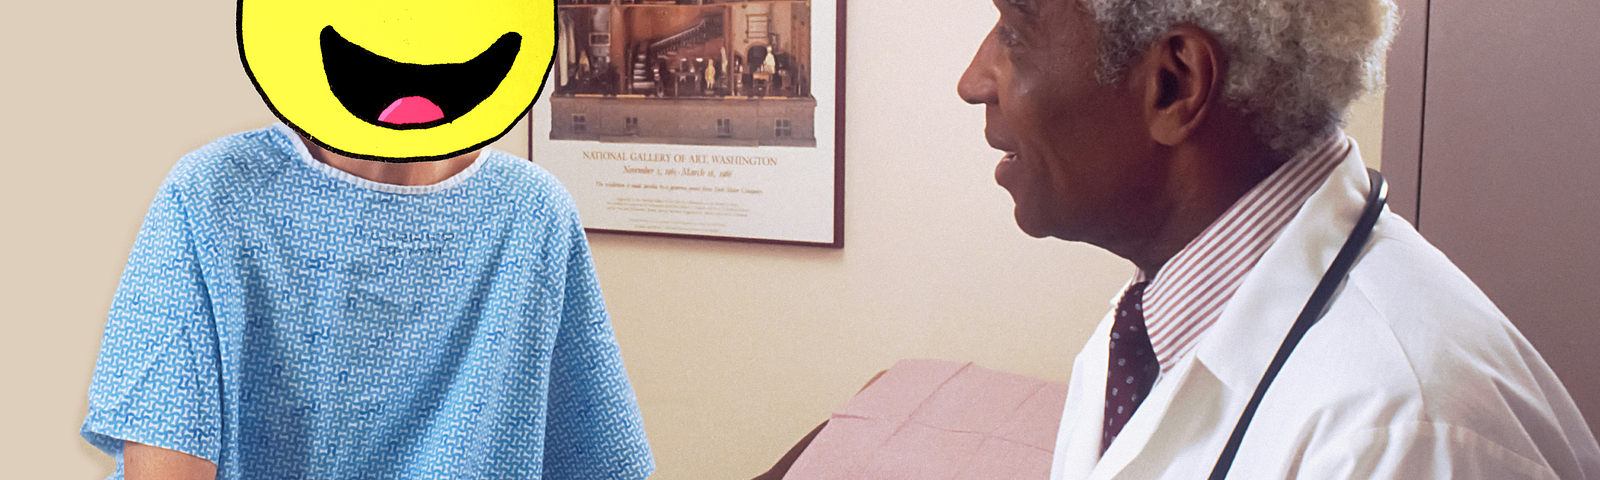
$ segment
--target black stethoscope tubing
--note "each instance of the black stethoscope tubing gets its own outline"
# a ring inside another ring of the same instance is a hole
[[[1387,186],[1381,174],[1374,170],[1368,169],[1370,188],[1362,215],[1348,238],[1311,295],[1264,374],[1235,427],[1209,478],[1211,480],[1221,480],[1225,478],[1247,429],[1265,393],[1294,349],[1306,333],[1327,311],[1334,295],[1343,283],[1368,240],[1383,209],[1387,195]]]

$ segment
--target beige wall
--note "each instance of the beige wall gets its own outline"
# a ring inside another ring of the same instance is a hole
[[[660,479],[748,478],[761,471],[874,373],[905,357],[962,359],[1047,379],[1065,380],[1072,355],[1131,269],[1125,262],[1090,247],[1028,238],[1010,220],[1010,199],[990,178],[998,155],[983,143],[981,110],[958,102],[954,81],[996,15],[982,0],[856,1],[850,7],[846,250],[837,250],[603,235],[592,238],[605,289],[656,452]],[[236,60],[233,1],[112,2],[102,1],[15,2],[0,19],[6,105],[0,122],[10,175],[0,193],[0,309],[7,331],[0,339],[0,432],[0,462],[7,478],[92,478],[108,473],[112,464],[76,436],[106,309],[144,211],[166,171],[180,155],[218,136],[271,122]],[[1380,102],[1370,103],[1350,128],[1376,153]],[[527,143],[515,133],[504,149],[518,151]]]

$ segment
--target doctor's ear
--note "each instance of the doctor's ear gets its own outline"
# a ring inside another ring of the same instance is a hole
[[[1209,32],[1192,25],[1179,25],[1151,45],[1136,68],[1145,93],[1143,103],[1148,126],[1153,139],[1166,146],[1177,145],[1190,137],[1205,121],[1214,108],[1219,108],[1222,89],[1225,83],[1227,66],[1220,43]]]

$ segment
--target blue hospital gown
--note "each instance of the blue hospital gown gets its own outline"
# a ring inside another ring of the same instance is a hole
[[[123,439],[180,451],[217,462],[219,478],[328,479],[339,478],[636,479],[654,470],[639,411],[608,320],[583,230],[569,195],[548,172],[519,157],[487,149],[473,167],[438,186],[402,187],[367,182],[311,160],[293,133],[281,124],[220,139],[182,158],[159,190],[136,241],[109,314],[81,435],[120,461]]]

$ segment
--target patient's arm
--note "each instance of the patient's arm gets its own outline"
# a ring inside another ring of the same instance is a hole
[[[124,476],[127,480],[210,480],[216,477],[216,465],[205,459],[177,451],[126,441],[123,450]]]

